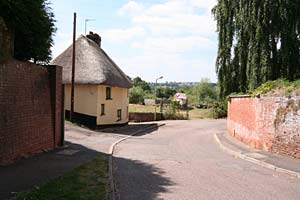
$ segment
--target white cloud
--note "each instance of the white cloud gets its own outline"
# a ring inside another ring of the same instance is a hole
[[[117,42],[124,42],[128,41],[142,37],[146,34],[145,30],[141,27],[130,27],[132,28],[124,29],[113,29],[100,31],[102,37],[105,38],[105,41],[108,41],[116,43]]]
[[[155,80],[158,76],[163,75],[165,80],[172,81],[199,81],[203,78],[208,78],[212,81],[216,81],[214,62],[214,60],[185,59],[182,55],[171,54],[167,54],[156,52],[146,54],[137,56],[121,58],[120,62],[120,66],[127,66],[126,70],[131,77],[139,76],[146,80],[150,82]]]
[[[149,81],[153,80],[153,74],[164,74],[165,78],[169,76],[168,80],[189,80],[199,80],[203,77],[207,77],[216,82],[214,63],[214,58],[210,57],[203,60],[204,56],[195,57],[208,51],[215,52],[217,42],[211,39],[215,32],[215,23],[211,14],[211,10],[217,2],[216,0],[167,0],[162,3],[150,4],[144,4],[131,0],[119,9],[119,14],[128,16],[131,21],[131,27],[121,30],[108,30],[104,32],[105,38],[115,42],[128,41],[128,47],[139,51],[139,55],[125,56],[119,59],[121,66],[126,66],[130,75],[134,76],[138,75]],[[194,56],[189,55],[193,53]]]
[[[171,35],[190,34],[205,35],[207,36],[215,33],[215,24],[212,17],[203,15],[189,14],[177,14],[170,17],[160,17],[153,15],[147,15],[142,15],[136,16],[132,19],[135,26],[140,26],[151,31],[152,34],[157,35],[164,35],[168,36]]]
[[[130,15],[134,15],[139,13],[143,10],[143,6],[140,4],[134,1],[129,1],[129,2],[122,6],[119,10],[118,14],[121,15],[126,15],[126,14]]]
[[[185,36],[187,37],[167,38],[162,37],[152,38],[148,38],[143,41],[143,43],[139,43],[137,42],[133,43],[133,47],[135,48],[142,49],[147,52],[147,51],[154,52],[152,51],[157,51],[164,54],[167,53],[179,53],[181,54],[194,49],[197,48],[209,48],[214,45],[214,43],[206,38],[205,37],[197,36]]]
[[[190,0],[191,5],[206,9],[208,9],[210,11],[217,3],[217,1],[215,0]]]

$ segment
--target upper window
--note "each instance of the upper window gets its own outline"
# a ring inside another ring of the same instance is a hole
[[[106,87],[106,100],[110,100],[111,98],[111,88],[110,87]]]

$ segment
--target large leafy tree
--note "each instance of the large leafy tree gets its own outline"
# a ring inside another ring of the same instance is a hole
[[[284,78],[288,80],[300,79],[300,0],[218,0],[218,5],[213,9],[213,13],[217,22],[217,29],[219,36],[219,41],[218,54],[216,62],[216,68],[219,80],[220,94],[223,97],[233,92],[245,92],[248,90],[252,90],[268,80],[274,80],[280,78]]]
[[[54,16],[47,0],[2,0],[0,3],[0,15],[4,20],[8,27],[9,27],[13,30],[15,38],[14,46],[14,58],[21,60],[31,60],[35,62],[41,62],[46,63],[51,60],[51,51],[50,49],[53,44],[52,36],[56,30],[54,23]]]
[[[147,82],[143,80],[139,77],[137,77],[133,79],[132,82],[133,86],[136,87],[140,87],[145,91],[150,92],[151,90],[151,88]]]
[[[217,99],[217,92],[215,86],[214,86],[211,84],[209,79],[202,79],[198,84],[193,87],[192,92],[193,96],[196,97],[197,101],[197,104],[202,103],[211,103]]]

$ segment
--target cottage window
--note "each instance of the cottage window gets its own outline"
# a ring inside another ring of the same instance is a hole
[[[119,109],[117,111],[117,121],[121,121],[122,119],[122,111],[123,110]]]
[[[111,88],[110,87],[106,87],[106,100],[111,100]]]
[[[104,115],[105,115],[105,104],[101,104],[101,116]]]

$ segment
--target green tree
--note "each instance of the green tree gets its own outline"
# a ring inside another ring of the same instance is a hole
[[[209,79],[202,79],[198,84],[193,87],[192,91],[192,95],[196,97],[198,105],[200,103],[211,103],[217,99],[217,92],[215,87],[210,83]]]
[[[130,89],[129,94],[129,102],[132,103],[136,104],[139,103],[143,103],[145,94],[144,90],[139,86],[135,87],[134,87]]]
[[[176,94],[176,90],[169,87],[160,87],[156,89],[156,96],[159,98],[165,98],[167,99],[175,95]]]
[[[56,30],[54,23],[55,23],[54,16],[47,0],[4,0],[0,2],[0,15],[4,20],[6,24],[14,30],[15,41],[14,44],[14,58],[21,60],[32,60],[35,62],[49,62],[51,59],[51,51],[50,49],[53,44],[52,36]]]
[[[147,82],[143,80],[139,77],[137,77],[133,79],[132,82],[133,86],[136,87],[140,87],[145,91],[150,92],[151,90],[151,88]]]
[[[300,1],[290,0],[218,0],[218,3],[213,10],[213,13],[217,22],[217,29],[219,36],[219,41],[218,54],[216,62],[216,69],[218,76],[220,91],[220,96],[223,97],[233,92],[246,92],[255,88],[267,81],[282,78],[289,80],[300,79],[300,11]]]

